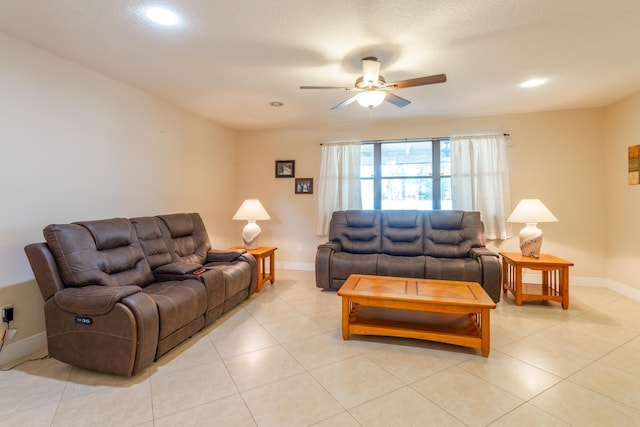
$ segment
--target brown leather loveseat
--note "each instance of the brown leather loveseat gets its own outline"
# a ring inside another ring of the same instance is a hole
[[[316,287],[328,289],[338,289],[350,274],[361,274],[478,282],[495,302],[500,301],[501,269],[498,255],[485,247],[484,228],[479,212],[455,211],[424,211],[414,210],[396,211],[353,210],[334,212],[331,220],[328,241],[318,247],[316,255]]]
[[[255,291],[257,283],[257,266],[254,258],[245,251],[213,251],[201,217],[197,212],[127,219],[119,218],[47,226],[43,231],[46,242],[27,245],[25,250],[45,302],[44,309],[49,354],[56,359],[79,367],[116,375],[129,376],[138,373],[180,343],[213,322],[225,312],[247,298]]]

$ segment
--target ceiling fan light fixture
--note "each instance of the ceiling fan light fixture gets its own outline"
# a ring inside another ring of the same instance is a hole
[[[371,109],[380,105],[384,100],[386,96],[386,92],[382,91],[374,90],[366,90],[361,92],[356,96],[356,100],[358,104],[366,108]]]

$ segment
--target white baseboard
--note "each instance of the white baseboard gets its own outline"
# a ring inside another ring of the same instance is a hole
[[[44,331],[10,344],[6,344],[10,341],[5,341],[5,344],[0,353],[0,365],[3,365],[39,350],[45,348],[47,344],[46,334]]]
[[[640,290],[614,281],[609,279],[607,281],[607,288],[613,291],[623,295],[627,297],[636,301],[640,301]]]
[[[601,288],[608,288],[607,279],[603,278],[598,278],[575,276],[570,276],[570,285],[573,286],[594,287]]]

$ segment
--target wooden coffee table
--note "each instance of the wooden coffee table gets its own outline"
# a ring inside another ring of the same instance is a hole
[[[347,340],[350,334],[375,335],[403,337],[434,341],[475,348],[480,348],[484,357],[489,356],[490,344],[490,310],[497,306],[480,285],[474,282],[451,281],[352,274],[337,292],[342,298],[342,327],[343,339]]]

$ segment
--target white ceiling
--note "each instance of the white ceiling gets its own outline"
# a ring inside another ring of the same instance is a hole
[[[640,90],[640,0],[629,0],[191,0],[155,1],[170,7],[184,17],[182,26],[168,30],[149,25],[138,13],[141,7],[154,1],[127,0],[0,0],[0,31],[86,67],[170,101],[228,127],[239,130],[314,125],[337,125],[362,121],[403,118],[469,116],[605,106]],[[397,90],[393,93],[413,101],[403,109],[387,103],[370,111],[354,103],[343,109],[331,112],[330,108],[353,94],[337,90],[299,90],[300,85],[352,86],[361,72],[360,58],[375,55],[382,63],[382,73],[388,82],[446,72],[448,83]],[[547,84],[530,90],[517,85],[535,76],[549,79]],[[270,107],[271,100],[285,103],[281,108]]]

